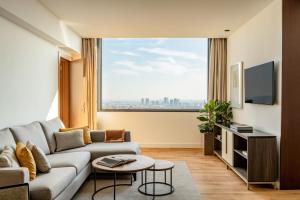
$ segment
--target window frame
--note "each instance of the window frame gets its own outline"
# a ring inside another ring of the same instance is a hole
[[[102,38],[98,38],[97,41],[97,111],[100,112],[189,112],[187,113],[193,112],[191,113],[199,112],[199,109],[143,109],[145,108],[139,109],[104,109],[102,106],[102,87],[103,83],[102,74]],[[207,39],[207,86],[208,86],[209,80],[209,56],[210,50],[209,52],[210,46],[210,41],[208,37]],[[207,92],[206,101],[208,101],[208,87],[207,88]]]

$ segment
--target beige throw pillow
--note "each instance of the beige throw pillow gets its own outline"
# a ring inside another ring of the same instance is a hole
[[[81,147],[85,145],[83,137],[83,131],[82,129],[80,130],[76,130],[64,132],[60,132],[54,133],[56,140],[57,146],[56,151],[61,151],[73,148]]]
[[[0,155],[0,167],[20,167],[19,163],[15,154],[15,150],[12,147],[8,146],[4,146],[2,153]]]
[[[31,152],[34,158],[36,164],[37,170],[43,173],[49,172],[49,171],[51,168],[50,162],[49,161],[42,149],[37,146],[30,141],[28,141],[26,145],[26,146]]]

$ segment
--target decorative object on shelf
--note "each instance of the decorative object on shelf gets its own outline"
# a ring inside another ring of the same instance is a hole
[[[243,92],[243,64],[244,63],[240,62],[236,64],[235,64],[230,67],[230,96],[231,106],[234,108],[242,108],[243,106],[243,96],[242,98]]]
[[[201,133],[204,133],[204,155],[212,155],[213,153],[213,138],[214,138],[213,134],[213,130],[215,125],[216,119],[216,115],[215,110],[218,103],[218,101],[214,100],[212,100],[205,104],[203,109],[200,110],[200,115],[196,118],[202,122],[199,126],[198,124],[199,129]]]
[[[216,116],[216,122],[219,123],[224,124],[222,125],[227,126],[229,127],[231,123],[233,116],[231,104],[230,102],[223,101],[225,102],[216,102],[215,114]]]

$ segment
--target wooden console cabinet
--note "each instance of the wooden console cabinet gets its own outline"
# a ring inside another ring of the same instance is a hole
[[[219,124],[216,124],[214,131],[214,151],[215,155],[225,162],[228,168],[232,169],[241,179],[247,183],[247,187],[249,188],[249,184],[271,184],[275,185],[278,178],[278,160],[277,145],[276,136],[270,134],[255,130],[251,133],[242,133],[229,129],[229,128]]]

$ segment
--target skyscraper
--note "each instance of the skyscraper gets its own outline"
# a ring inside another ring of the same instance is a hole
[[[170,104],[169,103],[169,101],[168,97],[164,97],[164,99],[163,103],[166,105]]]

